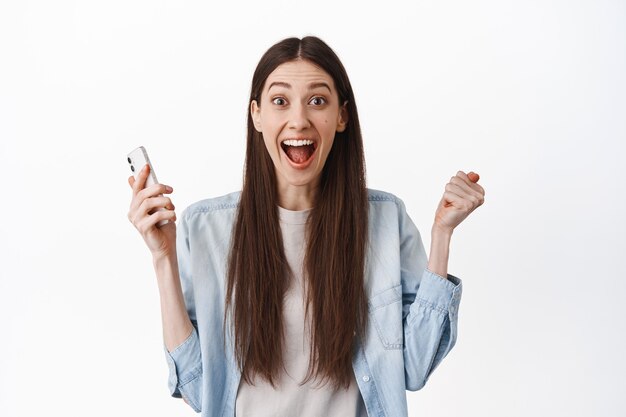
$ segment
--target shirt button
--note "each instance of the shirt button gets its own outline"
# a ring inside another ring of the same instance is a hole
[[[366,375],[362,377],[362,380],[365,382],[369,382],[370,378],[368,375]]]

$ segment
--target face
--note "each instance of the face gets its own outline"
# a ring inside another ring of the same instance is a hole
[[[320,175],[335,138],[335,133],[344,131],[347,123],[346,103],[340,106],[339,99],[332,77],[322,69],[308,61],[296,60],[279,65],[268,77],[263,88],[259,104],[254,99],[251,103],[251,114],[256,130],[262,133],[265,145],[274,163],[279,189],[283,190],[292,186],[308,186],[317,187]]]

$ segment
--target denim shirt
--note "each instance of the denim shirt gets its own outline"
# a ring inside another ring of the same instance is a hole
[[[449,274],[446,279],[426,269],[427,258],[419,231],[409,217],[402,201],[391,193],[368,189],[369,213],[369,242],[364,279],[368,302],[368,326],[365,341],[357,341],[352,363],[356,380],[369,416],[404,417],[408,415],[405,390],[416,391],[423,387],[431,374],[455,344],[457,335],[457,318],[462,289],[461,279]],[[241,376],[235,360],[230,331],[223,332],[226,267],[232,229],[240,195],[239,191],[224,196],[199,201],[184,209],[177,230],[176,244],[180,278],[187,310],[194,328],[190,336],[170,353],[163,345],[169,369],[168,386],[172,397],[183,397],[192,408],[204,416],[234,416],[236,398]]]

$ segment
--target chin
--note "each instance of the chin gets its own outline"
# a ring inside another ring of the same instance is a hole
[[[309,173],[304,173],[300,175],[292,175],[294,174],[288,175],[282,175],[284,182],[290,186],[305,186],[312,185],[318,182],[319,178],[319,175],[313,175]]]

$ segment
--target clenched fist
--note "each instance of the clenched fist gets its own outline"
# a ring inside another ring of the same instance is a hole
[[[471,172],[467,174],[462,171],[458,171],[456,175],[452,177],[445,187],[445,191],[441,200],[436,210],[435,217],[434,226],[439,229],[451,232],[457,226],[471,213],[478,207],[484,203],[484,198],[485,192],[482,186],[477,183],[480,178],[478,174]]]

